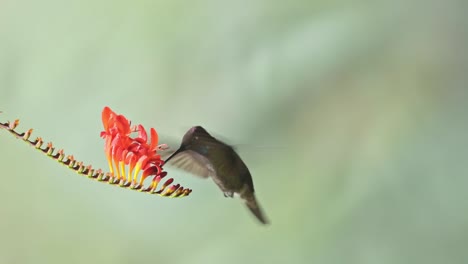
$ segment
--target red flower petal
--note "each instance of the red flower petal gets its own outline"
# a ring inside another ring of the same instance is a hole
[[[138,125],[138,137],[134,139],[138,140],[138,142],[142,143],[146,143],[147,141],[147,133],[145,129],[142,125]]]

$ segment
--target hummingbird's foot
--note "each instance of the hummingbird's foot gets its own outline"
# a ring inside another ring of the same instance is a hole
[[[224,192],[224,196],[227,197],[233,198],[234,194],[234,192]]]

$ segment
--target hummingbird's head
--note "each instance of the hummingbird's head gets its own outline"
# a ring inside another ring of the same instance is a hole
[[[182,143],[183,146],[188,146],[190,145],[199,139],[199,137],[207,136],[211,137],[208,133],[203,127],[199,126],[194,126],[187,131],[183,138]]]

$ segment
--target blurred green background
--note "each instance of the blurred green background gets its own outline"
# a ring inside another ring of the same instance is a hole
[[[107,105],[137,123],[156,128],[161,134],[179,139],[191,125],[200,125],[236,144],[254,176],[257,195],[272,223],[266,227],[259,225],[238,199],[225,199],[213,182],[196,179],[179,171],[167,169],[177,182],[195,189],[189,198],[169,199],[150,196],[97,183],[79,176],[43,156],[0,130],[0,162],[2,178],[0,186],[0,263],[359,263],[466,263],[468,259],[468,166],[468,102],[467,1],[148,1],[40,1],[0,0],[0,99],[1,121],[21,119],[20,131],[33,127],[34,133],[81,160],[103,169],[107,166],[99,133],[102,129],[100,112]]]

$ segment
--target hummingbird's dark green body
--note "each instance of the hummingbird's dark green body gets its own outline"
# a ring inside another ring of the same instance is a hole
[[[203,178],[211,177],[223,192],[226,197],[233,197],[234,193],[238,193],[252,213],[264,224],[268,222],[257,202],[254,193],[254,188],[251,175],[246,165],[232,147],[220,141],[213,137],[203,128],[199,126],[194,126],[184,136],[179,149],[166,159],[165,162],[188,171]]]

